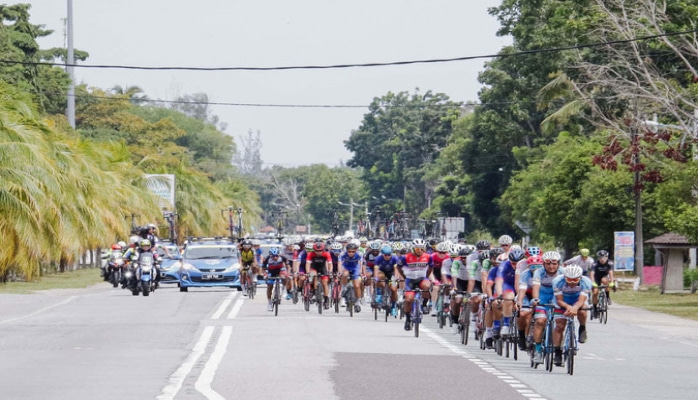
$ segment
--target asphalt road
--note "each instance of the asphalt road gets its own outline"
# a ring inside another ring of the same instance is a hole
[[[263,289],[252,302],[237,292],[224,289],[194,289],[182,294],[175,288],[162,288],[146,299],[104,283],[84,290],[57,290],[28,295],[0,295],[0,399],[224,399],[243,398],[266,399],[409,399],[438,398],[515,399],[693,399],[698,398],[694,375],[698,366],[698,323],[613,304],[607,326],[594,322],[589,325],[589,342],[581,345],[574,376],[567,375],[560,367],[549,373],[541,369],[532,370],[524,356],[517,361],[497,356],[493,351],[481,351],[472,340],[469,346],[460,345],[454,331],[447,328],[440,330],[429,316],[419,338],[403,330],[401,320],[375,321],[367,309],[351,318],[346,312],[317,314],[315,307],[308,313],[284,300],[278,318],[267,312]]]

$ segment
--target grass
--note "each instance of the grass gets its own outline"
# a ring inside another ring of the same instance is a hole
[[[99,269],[83,269],[73,271],[42,276],[39,280],[32,282],[9,282],[6,284],[0,284],[0,294],[30,294],[35,291],[55,289],[69,289],[84,288],[102,282],[100,275]]]
[[[648,287],[636,292],[631,289],[621,290],[611,294],[612,300],[620,304],[641,308],[651,311],[659,312],[693,320],[698,320],[698,294],[680,293],[660,294],[659,287]]]

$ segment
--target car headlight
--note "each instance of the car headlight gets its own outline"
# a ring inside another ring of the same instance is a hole
[[[234,263],[234,264],[227,268],[224,272],[233,272],[239,270],[240,266],[240,264],[238,263]]]
[[[200,272],[195,266],[189,263],[183,263],[183,267],[185,270],[194,271]]]

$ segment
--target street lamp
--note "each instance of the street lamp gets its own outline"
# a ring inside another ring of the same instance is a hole
[[[356,206],[360,207],[362,205],[353,202],[353,198],[350,198],[350,202],[348,204],[346,203],[342,203],[341,201],[337,201],[339,205],[348,206],[350,207],[350,213],[349,230],[353,230],[353,214],[354,206]]]

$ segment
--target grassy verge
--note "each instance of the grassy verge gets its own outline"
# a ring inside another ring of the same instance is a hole
[[[0,294],[6,293],[17,294],[29,294],[34,291],[56,289],[65,289],[84,288],[102,282],[102,278],[98,269],[83,269],[59,274],[46,275],[40,278],[40,280],[33,282],[10,282],[6,284],[0,284]]]
[[[636,292],[631,289],[621,290],[611,294],[612,300],[620,304],[641,308],[652,311],[664,313],[680,317],[694,320],[698,320],[698,294],[682,293],[660,294],[659,288],[655,287],[650,287]]]

